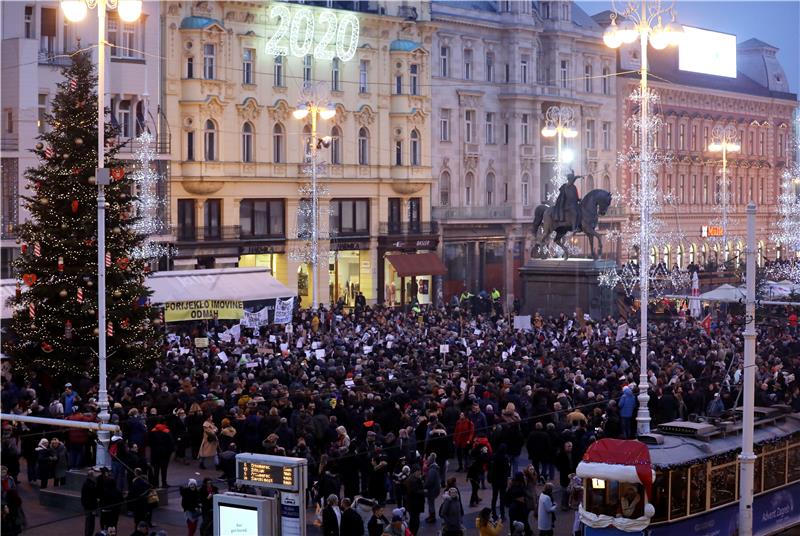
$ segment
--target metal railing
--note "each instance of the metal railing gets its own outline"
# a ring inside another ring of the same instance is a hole
[[[512,206],[481,206],[459,207],[432,207],[432,218],[437,221],[458,220],[475,220],[510,219],[512,216]]]
[[[421,235],[438,234],[438,222],[381,222],[379,225],[379,234],[384,236]]]
[[[16,138],[3,138],[0,141],[0,150],[5,151],[17,151],[19,148],[19,140]]]
[[[158,154],[171,154],[171,140],[169,135],[156,136],[150,144],[150,147]],[[132,154],[139,150],[139,143],[133,138],[126,139],[122,139],[119,149],[119,153],[126,154]]]
[[[235,240],[273,240],[277,241],[286,239],[285,234],[281,235],[260,235],[254,234],[248,231],[243,231],[240,226],[198,227],[197,228],[177,226],[172,228],[172,233],[176,238],[176,243],[217,242]]]

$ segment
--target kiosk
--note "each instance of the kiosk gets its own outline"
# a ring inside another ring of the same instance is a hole
[[[233,493],[215,494],[213,498],[214,513],[214,536],[244,536],[270,534],[276,534],[276,499],[272,497],[265,497]]]

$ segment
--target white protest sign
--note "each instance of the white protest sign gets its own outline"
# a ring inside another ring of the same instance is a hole
[[[324,358],[325,356],[325,349],[316,349],[315,352],[315,357],[320,358]]]
[[[518,315],[514,317],[514,329],[519,330],[531,330],[531,315]]]
[[[270,335],[269,337],[269,341],[270,343],[274,343],[277,342],[277,339],[275,335]]]
[[[229,359],[226,353],[224,352],[219,352],[217,355],[218,358],[224,362],[227,363]]]
[[[287,299],[276,299],[274,319],[274,324],[289,324],[292,320],[292,312],[294,308],[294,296]]]
[[[449,353],[449,345],[447,344],[440,344],[439,349],[439,350],[441,354],[445,354]]]

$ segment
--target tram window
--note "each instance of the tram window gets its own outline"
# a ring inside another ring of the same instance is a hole
[[[656,510],[651,522],[656,523],[666,521],[668,516],[669,497],[668,493],[669,475],[669,471],[656,471],[656,477],[652,485],[653,497],[651,502]]]
[[[637,518],[644,515],[644,496],[643,485],[596,479],[586,479],[584,483],[586,491],[586,510],[598,515],[606,515],[611,517],[620,516],[632,518]]]
[[[800,443],[796,443],[788,448],[788,470],[787,481],[790,482],[800,480]]]
[[[736,501],[736,471],[737,467],[735,463],[715,468],[711,472],[711,508],[713,508]]]
[[[671,483],[670,498],[670,519],[672,520],[681,518],[687,515],[687,502],[688,480],[688,468],[679,468],[671,471],[670,476]]]
[[[764,456],[764,490],[768,490],[785,484],[786,470],[786,450],[782,449],[771,453]]]
[[[690,514],[694,514],[699,513],[707,509],[706,500],[707,469],[706,462],[690,467]]]

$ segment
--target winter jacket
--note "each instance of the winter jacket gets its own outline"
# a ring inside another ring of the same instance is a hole
[[[148,443],[150,447],[151,461],[157,461],[168,460],[175,449],[174,441],[169,428],[163,424],[158,424],[148,433]]]
[[[454,443],[457,448],[468,448],[470,445],[474,436],[474,430],[475,430],[473,422],[466,417],[462,419],[459,419],[456,423],[454,434]]]
[[[619,402],[619,406],[620,416],[624,418],[629,418],[633,417],[635,409],[636,404],[636,400],[633,395],[632,390],[628,387],[623,388],[623,394]]]

